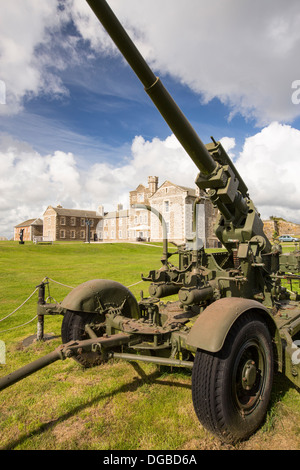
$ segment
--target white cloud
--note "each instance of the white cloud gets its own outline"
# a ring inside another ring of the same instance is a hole
[[[156,138],[149,142],[138,136],[133,141],[130,156],[124,157],[122,162],[114,166],[107,163],[97,163],[87,170],[80,169],[79,162],[73,154],[57,151],[50,155],[41,155],[24,142],[18,142],[8,137],[3,137],[0,141],[0,187],[2,188],[0,198],[0,235],[10,237],[15,225],[29,218],[41,217],[47,206],[60,204],[68,208],[83,208],[96,210],[99,204],[104,205],[106,210],[113,210],[120,201],[126,207],[129,202],[129,191],[135,189],[139,183],[147,184],[147,178],[154,173],[159,176],[160,184],[167,180],[184,185],[193,186],[197,171],[196,167],[186,154],[174,136],[168,137],[164,142]]]
[[[155,71],[161,74],[168,73],[197,92],[205,103],[216,97],[229,106],[231,118],[236,112],[248,117],[252,117],[260,124],[266,125],[273,121],[288,122],[300,115],[300,105],[292,104],[292,83],[300,77],[297,59],[300,46],[300,13],[298,0],[265,0],[261,2],[257,0],[230,0],[223,2],[216,0],[190,0],[186,3],[179,0],[154,0],[147,2],[136,0],[111,0],[109,3]],[[66,34],[68,22],[72,19],[81,37],[90,42],[90,49],[84,51],[84,60],[100,54],[116,54],[115,48],[88,5],[84,0],[49,0],[43,3],[32,0],[16,0],[7,3],[0,13],[0,79],[5,82],[7,90],[7,106],[0,106],[0,113],[16,112],[22,105],[24,98],[46,93],[57,95],[68,93],[60,74],[61,70],[81,60],[81,50],[78,46],[79,38],[73,31]]]
[[[220,139],[220,141],[225,150],[232,160],[234,157],[234,152],[230,151],[233,150],[235,148],[236,144],[235,138],[225,137],[224,137]]]
[[[116,53],[116,50],[108,36],[99,25],[99,21],[92,12],[86,1],[76,0],[66,0],[64,5],[66,13],[74,22],[81,36],[86,40],[90,41],[91,49],[94,51],[110,54]]]
[[[79,175],[73,155],[60,152],[56,152],[52,155],[43,156],[36,152],[26,143],[16,141],[8,137],[3,137],[0,142],[0,185],[1,189],[0,198],[0,231],[1,235],[10,237],[16,224],[30,218],[40,217],[47,206],[62,201],[69,206],[76,205],[77,197],[81,187]]]
[[[118,202],[128,205],[128,192],[136,188],[140,183],[147,185],[147,177],[153,175],[159,176],[159,183],[162,184],[165,180],[169,180],[175,183],[193,187],[195,178],[197,174],[197,169],[173,135],[162,141],[157,138],[147,142],[142,136],[138,136],[133,140],[131,150],[131,155],[123,160],[121,164],[113,166],[106,163],[95,164],[88,173],[87,180],[87,185],[85,189],[89,193],[93,200],[105,205],[105,208],[115,208]]]
[[[300,131],[289,126],[273,122],[256,134],[246,139],[240,155],[234,155],[235,139],[227,137],[222,138],[221,142],[231,158],[234,158],[236,167],[247,185],[249,193],[264,220],[273,215],[300,223],[300,210],[299,206],[300,196],[299,178],[300,170]],[[132,190],[140,183],[147,184],[147,176],[157,174],[161,185],[165,180],[178,184],[192,187],[198,172],[197,168],[182,148],[173,134],[164,141],[155,138],[148,142],[142,137],[137,135],[132,144],[132,154],[122,165],[113,167],[106,164],[97,164],[92,168],[89,181],[89,188],[94,200],[98,199],[108,205],[113,201],[115,205],[119,202],[127,203],[128,199],[128,191]]]
[[[0,23],[0,79],[6,84],[6,106],[0,106],[0,114],[14,114],[22,109],[24,98],[34,97],[41,94],[61,95],[67,92],[58,74],[50,71],[52,65],[58,71],[65,67],[62,58],[58,56],[54,57],[51,50],[60,32],[62,21],[66,21],[63,14],[58,11],[58,0],[50,0],[43,2],[38,2],[34,0],[15,0],[11,2],[7,2],[1,10]],[[63,45],[69,42],[68,38]]]
[[[99,204],[103,204],[106,210],[113,210],[119,202],[128,207],[129,191],[134,189],[141,183],[147,185],[147,176],[159,176],[160,185],[166,180],[177,184],[193,187],[198,170],[172,134],[163,141],[155,138],[149,142],[139,135],[133,140],[130,155],[124,157],[122,162],[113,166],[106,163],[96,164],[87,170],[81,170],[74,154],[57,151],[50,155],[40,155],[24,142],[17,142],[9,138],[3,138],[0,142],[0,185],[2,189],[0,199],[0,235],[11,236],[15,224],[32,217],[41,217],[47,206],[61,204],[65,207],[96,210]],[[236,155],[235,163],[249,190],[250,195],[264,219],[272,215],[280,216],[288,220],[300,223],[300,211],[299,206],[300,196],[299,179],[300,131],[288,126],[274,122],[258,133],[246,139],[240,155]],[[231,138],[223,137],[222,142],[227,151],[233,155],[235,141]]]
[[[300,105],[292,104],[292,83],[300,77],[297,59],[300,46],[300,13],[298,0],[253,0],[204,1],[154,0],[150,3],[139,0],[110,0],[109,3],[155,71],[161,74],[168,73],[197,92],[204,102],[216,97],[229,106],[231,114],[239,112],[248,117],[254,117],[258,123],[266,123],[261,131],[246,139],[242,153],[236,156],[236,164],[248,187],[252,198],[264,217],[275,215],[300,222],[299,194],[299,177],[300,131],[279,123],[288,121],[300,115]],[[96,208],[99,203],[110,209],[112,204],[128,202],[128,192],[140,183],[147,184],[147,175],[158,175],[161,183],[165,180],[184,185],[192,185],[198,172],[173,135],[163,141],[156,139],[148,141],[138,135],[132,143],[131,153],[118,164],[99,163],[86,170],[81,169],[76,154],[57,150],[48,155],[41,155],[28,144],[3,137],[0,142],[0,204],[1,218],[0,235],[4,235],[8,226],[10,234],[14,225],[28,218],[41,216],[47,205],[60,203],[66,207]],[[115,48],[84,0],[74,0],[38,2],[34,0],[13,0],[2,9],[0,20],[0,79],[6,87],[6,104],[0,106],[0,113],[19,112],[25,99],[43,94],[57,95],[68,93],[59,73],[66,68],[81,61],[79,36],[73,34],[65,35],[62,43],[62,30],[72,18],[83,39],[91,41],[85,60],[100,54],[116,54]],[[234,156],[235,142],[233,138],[225,137],[221,140],[230,155]]]
[[[248,137],[245,141],[243,149],[236,162],[237,168],[247,184],[251,197],[261,213],[263,218],[267,218],[272,215],[284,218],[288,220],[300,223],[300,188],[299,184],[300,166],[300,131],[289,126],[274,122],[268,126],[254,136]]]
[[[275,120],[283,122],[291,121],[300,114],[300,106],[295,106],[292,102],[292,82],[300,78],[297,60],[300,44],[300,13],[298,0],[264,0],[264,2],[249,0],[231,0],[223,3],[218,0],[190,0],[186,3],[179,0],[154,0],[150,2],[142,2],[138,0],[111,0],[109,3],[151,65],[161,73],[169,73],[201,95],[204,103],[216,97],[231,108],[231,117],[236,113],[240,113],[247,117],[252,117],[260,124],[267,124]],[[70,0],[73,18],[82,36],[90,41],[93,48],[111,53],[113,47],[93,15],[80,0]]]

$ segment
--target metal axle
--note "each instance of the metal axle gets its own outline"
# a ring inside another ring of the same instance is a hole
[[[109,358],[115,358],[122,359],[128,361],[139,361],[143,362],[169,366],[178,367],[184,367],[192,369],[193,367],[193,361],[185,361],[169,358],[150,356],[132,354],[122,353],[118,353],[112,352],[109,356]]]

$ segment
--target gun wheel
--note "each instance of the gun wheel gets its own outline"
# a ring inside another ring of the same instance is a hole
[[[73,340],[84,340],[90,338],[86,330],[86,325],[90,326],[93,331],[98,337],[102,336],[106,332],[105,323],[105,312],[107,308],[118,309],[125,317],[132,318],[139,318],[139,309],[138,304],[135,298],[128,288],[115,281],[102,279],[96,279],[86,282],[73,289],[66,297],[61,304],[66,310],[62,324],[61,332],[63,344]],[[76,355],[74,359],[85,367],[91,367],[102,363],[101,356],[96,352],[91,351]]]
[[[101,318],[99,314],[84,314],[71,311],[67,311],[63,319],[61,330],[61,334],[63,343],[66,343],[73,340],[84,340],[90,338],[85,329],[85,326],[99,322]],[[87,368],[102,364],[101,356],[96,352],[84,352],[80,354],[73,356],[76,362]],[[103,328],[103,333],[106,331]],[[102,334],[98,334],[100,337]]]
[[[226,338],[223,348],[217,353],[211,353],[201,350],[197,351],[193,368],[192,379],[192,397],[195,411],[200,422],[210,431],[217,435],[225,442],[233,443],[248,438],[262,423],[266,414],[272,388],[274,364],[273,357],[272,340],[268,328],[260,316],[254,312],[248,312],[240,317],[233,325]]]

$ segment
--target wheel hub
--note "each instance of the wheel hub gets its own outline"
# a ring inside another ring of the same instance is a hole
[[[242,373],[242,385],[245,390],[250,390],[254,385],[256,381],[257,373],[257,371],[255,363],[253,360],[248,360],[245,364]]]

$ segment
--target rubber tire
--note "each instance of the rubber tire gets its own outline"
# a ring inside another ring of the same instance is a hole
[[[248,438],[262,423],[266,414],[272,388],[274,368],[274,362],[272,340],[268,327],[259,314],[250,311],[238,318],[227,335],[223,348],[217,353],[211,353],[201,350],[197,350],[192,373],[192,396],[194,408],[197,416],[202,425],[225,442],[232,444]],[[248,356],[255,361],[255,370],[259,360],[263,370],[262,374],[257,374],[252,389],[254,396],[253,402],[247,402],[249,392],[241,389],[242,379],[241,375],[242,364]]]
[[[99,314],[76,313],[68,310],[64,316],[61,328],[62,341],[64,344],[70,341],[76,340],[80,340],[89,339],[89,337],[85,331],[85,325],[91,323],[100,318]],[[86,368],[92,367],[98,365],[102,364],[101,356],[96,352],[82,352],[84,353],[73,356],[74,360]]]

